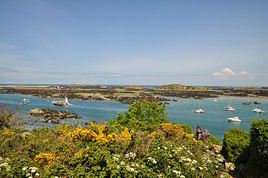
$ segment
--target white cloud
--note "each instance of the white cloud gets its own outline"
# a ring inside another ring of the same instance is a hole
[[[252,76],[250,76],[249,77],[248,72],[244,71],[235,71],[230,68],[226,67],[227,68],[223,68],[221,71],[213,73],[214,76],[217,77],[221,78],[222,79],[226,79],[231,77],[240,76],[240,77],[243,76],[247,76],[248,78],[252,78]]]

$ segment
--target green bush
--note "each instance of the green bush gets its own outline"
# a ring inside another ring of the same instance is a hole
[[[189,134],[193,134],[193,130],[191,125],[186,124],[182,123],[178,123],[183,129],[184,127],[184,131]]]
[[[221,143],[216,136],[212,135],[210,135],[208,139],[209,142],[213,144],[221,145]]]
[[[126,126],[131,129],[136,130],[152,130],[156,128],[158,123],[159,124],[167,121],[167,113],[165,110],[165,105],[160,103],[157,101],[150,101],[145,100],[141,101],[138,101],[131,105],[129,107],[128,111],[124,113],[119,114],[116,120],[110,122],[109,124],[112,129],[112,125],[114,125],[117,127],[119,126],[117,125]]]
[[[16,117],[15,116],[15,110],[12,108],[6,105],[2,104],[0,104],[0,129],[11,128],[11,127],[14,128],[19,126],[20,124]]]
[[[241,130],[237,128],[233,128],[225,133],[223,143],[222,153],[226,160],[233,162],[239,163],[243,163],[247,161],[248,155],[248,151],[250,140],[250,134]]]
[[[251,131],[251,138],[250,151],[251,155],[250,158],[250,163],[252,166],[256,167],[262,171],[263,170],[268,170],[268,120],[255,120],[252,122]]]

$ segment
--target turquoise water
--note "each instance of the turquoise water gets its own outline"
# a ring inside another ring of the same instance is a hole
[[[201,100],[177,98],[177,102],[171,102],[167,107],[168,117],[171,122],[185,123],[189,124],[194,128],[199,124],[203,130],[207,129],[221,140],[223,139],[223,135],[228,129],[236,127],[249,131],[252,118],[268,118],[268,112],[262,113],[260,116],[258,114],[251,112],[254,106],[250,105],[242,105],[248,98],[226,97],[221,97],[218,102],[214,102],[214,99],[209,99],[211,98]],[[74,105],[67,107],[54,106],[49,102],[54,99],[40,98],[27,95],[13,94],[0,94],[0,103],[16,106],[22,121],[27,124],[28,129],[54,126],[51,124],[42,122],[38,119],[26,114],[30,109],[37,108],[45,108],[65,110],[70,112],[74,112],[82,116],[82,120],[65,120],[64,123],[79,124],[83,124],[87,123],[91,120],[95,120],[101,122],[114,118],[118,112],[127,111],[128,105],[113,101],[99,101],[89,100],[71,99],[68,101]],[[257,101],[261,103],[258,107],[266,111],[268,111],[268,99],[253,98],[252,101]],[[238,115],[242,121],[241,123],[233,123],[227,122],[227,117],[233,117]],[[230,104],[238,110],[231,112],[224,111],[224,107]],[[197,109],[199,106],[207,112],[201,114],[193,113],[192,110]],[[23,98],[28,98],[32,101],[29,104],[25,105],[20,104]]]

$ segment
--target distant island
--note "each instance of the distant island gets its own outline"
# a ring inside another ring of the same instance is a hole
[[[171,99],[168,97],[194,98],[198,99],[207,98],[214,98],[222,96],[252,97],[268,97],[268,88],[266,87],[256,88],[258,87],[220,87],[198,86],[188,86],[180,84],[170,84],[168,85],[153,86],[151,87],[134,85],[128,86],[95,85],[46,85],[42,86],[38,85],[0,85],[0,94],[25,94],[45,98],[60,98],[66,95],[70,98],[74,98],[88,100],[113,100],[128,104],[130,104],[136,101],[145,99],[150,100],[157,100],[164,103],[168,103]]]

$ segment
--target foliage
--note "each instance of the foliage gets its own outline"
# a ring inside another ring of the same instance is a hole
[[[165,105],[160,103],[157,101],[150,101],[144,100],[142,101],[138,101],[131,105],[129,107],[128,111],[124,113],[119,114],[115,121],[111,121],[110,124],[112,128],[112,124],[113,125],[117,127],[121,125],[122,126],[130,128],[128,129],[139,130],[144,130],[142,131],[149,130],[153,130],[158,127],[159,124],[167,121],[167,113],[165,110]]]
[[[217,139],[218,138],[213,135],[210,135],[208,139],[208,141],[212,144],[221,145],[222,143]]]
[[[222,153],[226,160],[233,162],[238,162],[236,163],[245,162],[248,157],[248,149],[250,141],[250,137],[249,133],[243,131],[237,128],[233,128],[225,133],[223,143]]]
[[[15,116],[15,110],[10,107],[6,105],[0,104],[0,129],[15,127],[18,127],[20,124],[16,117]]]
[[[268,157],[268,120],[254,120],[252,123],[251,130],[250,134],[251,133],[250,156],[250,163],[253,167],[257,167],[260,171],[258,172],[263,172],[265,169],[267,172],[268,168],[268,161],[267,163]]]
[[[77,127],[65,125],[56,128],[28,131],[9,129],[0,130],[0,177],[109,177],[178,177],[182,178],[189,177],[221,177],[225,172],[223,165],[223,158],[211,150],[206,142],[198,141],[194,139],[191,127],[181,124],[168,123],[166,117],[165,106],[156,102],[140,101],[130,106],[128,111],[118,116],[115,121],[105,124],[97,124],[92,122],[86,127]]]
[[[0,177],[11,177],[15,175],[22,177],[36,177],[36,173],[42,177],[62,177],[66,176],[71,177],[218,177],[224,172],[222,162],[216,155],[209,151],[205,143],[197,141],[186,133],[181,125],[167,123],[163,124],[153,131],[138,131],[130,133],[127,128],[122,131],[117,133],[109,131],[108,125],[91,123],[87,128],[77,127],[63,126],[53,129],[43,129],[27,132],[16,130],[6,130],[0,132],[0,156],[4,159],[10,160],[7,168],[0,170]],[[108,137],[113,133],[116,139]],[[180,128],[178,133],[174,128]],[[163,125],[167,130],[163,132]],[[93,134],[96,139],[91,139]]]

